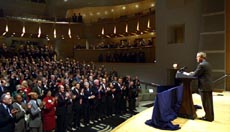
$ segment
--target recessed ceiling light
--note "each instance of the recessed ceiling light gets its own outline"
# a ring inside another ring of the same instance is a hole
[[[139,7],[138,3],[137,5],[135,5],[136,8],[140,8]]]
[[[124,10],[127,8],[124,6],[121,8]]]

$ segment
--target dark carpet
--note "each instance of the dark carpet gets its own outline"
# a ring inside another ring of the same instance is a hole
[[[77,131],[69,130],[69,132],[101,132],[103,131],[104,132],[109,132],[117,126],[128,119],[129,118],[138,113],[136,112],[131,112],[133,113],[128,113],[120,115],[116,115],[108,117],[103,120],[95,122],[94,122],[88,126],[82,127],[81,128],[76,130]]]
[[[155,103],[152,103],[144,105],[141,107],[145,107],[149,108],[153,106],[154,104]]]

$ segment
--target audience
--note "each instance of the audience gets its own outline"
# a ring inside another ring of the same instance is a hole
[[[81,63],[78,61],[67,58],[64,60],[61,59],[55,60],[54,54],[50,54],[45,50],[50,50],[47,46],[38,48],[31,46],[20,46],[19,53],[16,52],[17,56],[13,56],[1,51],[0,72],[0,93],[4,96],[6,92],[10,94],[15,98],[13,106],[17,109],[16,114],[13,113],[12,116],[26,124],[24,129],[36,131],[52,131],[54,128],[57,131],[75,130],[81,127],[88,126],[90,122],[97,122],[105,119],[111,116],[123,114],[127,112],[133,113],[135,109],[135,103],[140,88],[140,84],[136,76],[134,80],[129,76],[122,77],[114,70],[110,72],[105,70],[107,69],[103,65],[97,68],[93,63]],[[7,49],[6,45],[2,45],[0,49]],[[47,121],[53,122],[47,127]],[[4,126],[0,125],[0,130],[5,129]],[[19,122],[14,121],[16,128]],[[3,103],[5,98],[3,96],[1,102]],[[30,117],[28,120],[28,114]],[[73,117],[70,121],[70,117]]]
[[[148,42],[147,42],[143,39],[137,39],[132,43],[130,43],[126,41],[120,42],[122,43],[107,42],[101,42],[97,44],[95,48],[98,49],[105,49],[109,48],[112,49],[116,48],[120,49],[127,48],[137,48],[146,47],[153,46],[153,44],[152,40],[148,40]]]
[[[76,22],[83,23],[83,18],[81,14],[79,13],[77,17],[76,13],[74,13],[72,17],[72,22]]]

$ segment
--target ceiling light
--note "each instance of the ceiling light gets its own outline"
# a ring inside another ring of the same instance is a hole
[[[137,5],[135,5],[136,8],[140,8],[139,7],[138,3]]]
[[[8,32],[9,30],[8,25],[6,25],[5,30],[5,32]]]
[[[152,2],[151,7],[154,7],[156,5],[153,3]]]
[[[124,10],[127,8],[124,6],[121,8]]]
[[[22,31],[21,37],[23,37],[25,33],[25,26],[23,26]]]
[[[107,15],[108,13],[108,11],[105,11],[104,14]]]
[[[53,35],[54,33],[54,38],[56,38],[57,37],[56,32],[56,28],[54,28]]]
[[[71,33],[71,29],[69,28],[68,32],[69,38],[72,38]]]
[[[104,28],[102,28],[101,34],[104,35]]]

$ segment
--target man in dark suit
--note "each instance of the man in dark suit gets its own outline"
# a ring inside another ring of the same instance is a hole
[[[4,93],[4,95],[3,93],[1,97],[0,110],[0,132],[14,132],[15,124],[15,122],[14,117],[17,111],[16,109],[12,109],[11,105],[12,103],[12,99],[9,93]]]
[[[1,98],[2,94],[6,92],[6,86],[5,88],[6,82],[3,78],[0,82],[0,96]]]
[[[80,84],[78,83],[76,83],[73,90],[72,89],[73,97],[73,108],[74,114],[73,127],[77,129],[81,128],[80,127],[80,121],[82,113],[82,97],[81,92],[82,92],[80,88]]]
[[[4,88],[1,83],[3,82],[1,80],[0,87],[0,97],[1,97],[5,90],[4,89]]]
[[[66,132],[67,128],[66,119],[66,113],[67,109],[66,105],[67,107],[68,96],[64,90],[64,86],[62,85],[60,85],[58,86],[59,90],[58,94],[56,96],[57,103],[56,110],[57,120],[56,118],[57,125],[56,132]]]
[[[198,78],[198,89],[199,93],[201,96],[202,104],[205,112],[205,116],[199,119],[202,119],[200,120],[213,121],[214,119],[213,101],[212,91],[212,87],[211,72],[211,68],[210,64],[206,61],[206,53],[202,52],[198,52],[196,58],[198,63],[199,63],[195,71],[190,73],[190,75],[194,76]]]
[[[83,107],[84,119],[84,125],[88,126],[89,125],[90,115],[90,101],[92,101],[95,97],[95,95],[93,95],[93,92],[91,88],[90,87],[89,82],[84,82],[84,90],[82,92],[83,101],[82,99],[83,103]]]
[[[38,94],[38,98],[41,99],[42,99],[44,91],[44,89],[42,85],[42,80],[37,80],[37,82],[36,86],[32,88],[32,92],[36,92]]]

